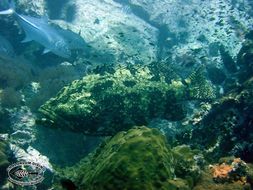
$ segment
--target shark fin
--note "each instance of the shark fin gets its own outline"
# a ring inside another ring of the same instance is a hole
[[[12,9],[7,9],[9,10],[0,11],[0,15],[9,15],[14,13],[14,10]]]
[[[50,52],[50,50],[45,48],[43,52],[43,54],[45,54],[49,52]]]
[[[22,40],[21,43],[24,43],[32,41],[32,39],[30,39],[30,38],[26,36],[25,39]]]

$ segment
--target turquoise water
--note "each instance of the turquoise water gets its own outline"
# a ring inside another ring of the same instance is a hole
[[[48,189],[115,190],[164,189],[168,190],[203,189],[252,189],[253,137],[253,14],[253,3],[249,0],[208,1],[194,0],[92,0],[55,1],[43,0],[32,1],[20,0],[11,1],[2,0],[0,6],[0,189]]]

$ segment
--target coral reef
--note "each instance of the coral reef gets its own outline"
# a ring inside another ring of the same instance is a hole
[[[201,190],[205,189],[212,190],[251,190],[251,187],[249,183],[244,184],[240,182],[222,183],[215,183],[213,180],[213,178],[212,173],[211,173],[209,168],[207,166],[206,169],[201,172],[201,177],[200,179],[194,187],[193,190]]]
[[[192,117],[188,117],[186,121],[183,123],[188,129],[183,137],[178,138],[180,142],[191,144],[199,149],[204,149],[208,159],[212,160],[213,159],[217,160],[221,157],[229,155],[239,157],[247,162],[252,162],[253,160],[252,144],[251,140],[253,136],[252,129],[252,125],[253,119],[252,114],[253,100],[253,82],[251,66],[252,62],[252,46],[249,38],[243,46],[240,51],[236,65],[239,67],[235,73],[230,73],[230,78],[227,78],[224,82],[224,86],[227,90],[224,92],[223,96],[210,103],[209,109],[205,110],[199,109]],[[232,83],[228,82],[228,79],[232,79]]]
[[[239,87],[234,89],[218,100],[213,103],[210,109],[207,114],[198,121],[193,129],[189,134],[190,140],[188,139],[190,143],[201,149],[205,148],[208,158],[213,158],[217,159],[223,156],[231,155],[235,155],[239,157],[248,162],[252,162],[253,154],[251,146],[253,146],[251,142],[252,136],[252,124],[253,120],[251,112],[252,114],[253,101],[252,103],[253,91],[253,78],[250,78]]]
[[[112,135],[121,130],[126,130],[135,125],[143,125],[153,118],[163,118],[171,120],[180,120],[185,117],[183,106],[179,101],[184,97],[185,86],[180,82],[174,82],[170,85],[163,80],[153,80],[153,76],[148,67],[144,66],[133,69],[129,69],[124,67],[119,67],[112,73],[105,73],[104,75],[96,74],[91,74],[86,76],[82,79],[73,82],[68,86],[62,89],[55,98],[51,99],[42,106],[39,110],[46,118],[41,120],[44,123],[63,128],[67,128],[70,130],[82,132],[85,134],[108,135]]]
[[[231,159],[226,159],[226,162],[219,164],[212,165],[210,166],[214,181],[220,183],[237,181],[243,182],[241,183],[244,184],[247,182],[247,172],[248,168],[246,163],[239,158],[238,158]],[[223,158],[224,159],[219,159],[222,161],[225,159]]]

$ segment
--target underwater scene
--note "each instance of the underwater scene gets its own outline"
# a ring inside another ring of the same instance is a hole
[[[253,0],[0,0],[0,190],[253,190]]]

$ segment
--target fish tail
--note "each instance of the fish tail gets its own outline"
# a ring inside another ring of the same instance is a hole
[[[8,15],[16,13],[15,12],[15,2],[12,0],[10,0],[9,3],[9,9],[1,11],[0,10],[0,15]]]

